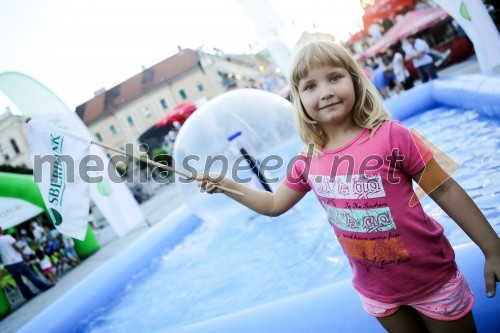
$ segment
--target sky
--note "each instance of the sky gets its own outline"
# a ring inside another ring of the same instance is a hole
[[[17,71],[31,76],[49,88],[72,110],[92,98],[95,92],[103,88],[109,89],[140,72],[142,67],[150,67],[176,53],[178,46],[195,49],[203,46],[204,50],[211,51],[215,47],[227,53],[250,53],[259,51],[266,46],[240,4],[238,0],[184,0],[176,1],[156,0],[74,0],[0,0],[0,72]],[[331,34],[342,41],[360,29],[362,10],[357,0],[268,0],[268,4],[273,8],[285,27],[284,41],[291,46],[300,36],[303,31],[318,31]],[[17,109],[0,91],[0,113],[8,106],[17,113]]]

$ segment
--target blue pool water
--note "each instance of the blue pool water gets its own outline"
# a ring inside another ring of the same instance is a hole
[[[80,323],[76,332],[143,332],[196,322],[326,285],[349,276],[350,270],[341,250],[334,237],[323,210],[313,195],[307,195],[292,211],[273,219],[256,215],[251,212],[214,224],[204,224],[173,249],[159,257],[146,259],[151,261],[147,267],[131,278],[125,290],[105,308],[98,308]],[[462,168],[453,176],[477,203],[497,232],[500,233],[499,203],[500,183],[496,176],[500,167],[497,154],[500,144],[500,119],[481,116],[477,112],[445,108],[437,108],[405,120],[405,124],[416,129],[460,164]],[[428,197],[422,202],[427,212],[444,225],[446,234],[454,246],[468,242],[468,238]],[[285,154],[294,154],[297,145],[292,145]]]

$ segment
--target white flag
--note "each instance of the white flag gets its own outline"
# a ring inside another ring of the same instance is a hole
[[[64,131],[72,133],[91,141],[93,137],[81,119],[64,104],[58,97],[42,84],[34,79],[24,74],[15,72],[0,73],[0,90],[17,105],[24,115]],[[146,220],[137,202],[125,183],[111,180],[109,172],[101,172],[102,182],[90,183],[90,197],[117,234],[122,237],[135,228],[138,223]],[[92,145],[90,154],[97,155],[105,163],[104,170],[114,169],[114,165],[109,166],[111,162],[102,148],[96,145]]]
[[[478,61],[482,73],[493,73],[500,69],[500,35],[483,1],[477,0],[464,0],[460,1],[452,0],[437,0],[436,3],[450,14],[457,22],[465,32],[474,45],[474,51]]]
[[[83,179],[80,172],[87,166],[81,163],[84,158],[89,156],[91,143],[90,141],[33,120],[30,120],[29,127],[30,155],[33,163],[34,178],[39,187],[48,212],[56,228],[63,234],[83,241],[86,236],[90,201],[90,183]]]

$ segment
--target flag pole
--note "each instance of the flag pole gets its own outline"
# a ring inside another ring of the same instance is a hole
[[[141,156],[127,153],[127,152],[122,150],[105,144],[101,142],[91,141],[91,143],[102,147],[109,150],[122,154],[147,163],[153,165],[162,169],[176,173],[184,177],[188,180],[194,180],[193,176],[188,174],[184,172],[160,163],[154,161],[149,159],[146,155]],[[231,193],[236,195],[243,196],[243,193],[220,185],[214,185],[219,189],[225,192]]]
[[[91,141],[91,143],[102,147],[109,150],[114,151],[120,154],[128,156],[133,158],[147,163],[153,165],[162,169],[176,173],[184,177],[188,180],[192,180],[196,179],[193,176],[181,171],[163,164],[150,160],[147,155],[143,155],[144,157],[138,155],[130,154],[125,151],[119,149],[105,144],[100,142]],[[243,192],[233,190],[229,188],[216,184],[215,187],[225,192],[231,193],[236,195],[243,196]],[[28,117],[24,120],[27,124],[33,118]]]

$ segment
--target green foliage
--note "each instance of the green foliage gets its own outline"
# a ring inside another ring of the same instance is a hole
[[[158,156],[162,155],[166,155],[167,153],[165,149],[161,147],[156,149],[155,149],[152,154],[152,157],[154,161],[158,161],[155,159],[159,157]]]
[[[153,151],[153,158],[152,156],[153,161],[163,164],[163,165],[172,166],[172,156],[166,153],[168,152],[163,148],[158,148]],[[162,171],[167,173],[165,174],[170,176],[171,172],[167,171]]]

